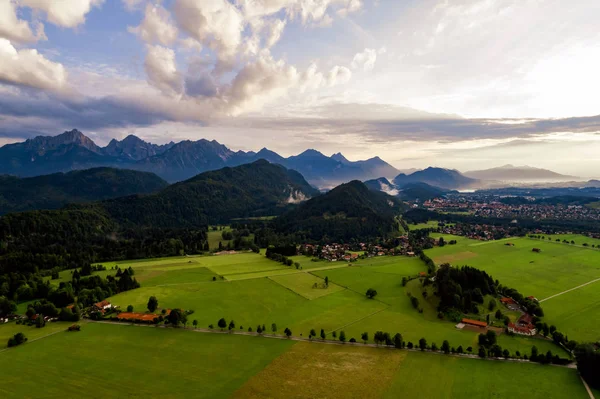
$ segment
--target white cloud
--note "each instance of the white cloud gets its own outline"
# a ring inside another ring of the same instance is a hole
[[[132,11],[136,10],[144,1],[145,0],[122,0],[127,10]]]
[[[183,89],[183,79],[181,75],[177,70],[175,62],[175,52],[171,49],[157,45],[148,45],[148,50],[145,61],[145,69],[149,83],[165,94],[170,96],[182,94]]]
[[[67,73],[65,69],[61,64],[50,61],[40,54],[34,49],[29,49],[17,50],[8,40],[0,38],[0,72],[0,81],[12,84],[26,86],[43,89],[56,90],[63,88],[66,84],[67,80]]]
[[[72,28],[84,23],[86,14],[89,13],[93,6],[100,6],[104,0],[24,0],[20,0],[20,4],[34,9],[43,11],[46,15],[47,20],[53,24],[63,27]]]
[[[234,6],[226,0],[214,0],[203,2],[199,2],[192,0],[177,0],[174,5],[175,18],[182,30],[200,42],[215,50],[220,60],[229,61],[234,57],[242,41],[242,33],[244,26],[244,19],[240,11]]]
[[[287,21],[276,19],[269,23],[267,28],[268,30],[268,34],[265,45],[267,48],[271,48],[273,46],[278,42],[282,35]]]
[[[377,57],[377,51],[374,49],[365,48],[364,51],[355,55],[351,64],[353,69],[362,69],[365,71],[370,71],[374,68]]]
[[[145,15],[143,20],[139,26],[135,27],[129,27],[128,30],[137,35],[143,40],[148,43],[158,43],[164,45],[171,45],[177,38],[178,32],[176,27],[172,24],[169,12],[159,5],[146,4]]]
[[[34,34],[27,21],[18,19],[15,1],[9,0],[0,0],[0,38],[5,38],[14,42],[23,43],[30,43],[39,40],[46,39],[44,32],[44,25],[38,22],[37,29],[37,33]]]
[[[330,87],[340,84],[345,84],[350,80],[352,73],[348,68],[341,66],[336,66],[331,69],[327,75],[327,85]]]

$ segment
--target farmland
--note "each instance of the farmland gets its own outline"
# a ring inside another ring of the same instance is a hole
[[[437,264],[448,262],[455,265],[467,264],[486,271],[505,285],[516,288],[525,295],[532,295],[542,301],[542,305],[546,314],[545,321],[557,326],[559,330],[569,335],[571,339],[594,341],[600,339],[600,293],[595,282],[558,296],[554,296],[600,278],[600,251],[593,249],[549,241],[524,238],[496,241],[481,242],[454,236],[444,235],[445,240],[456,239],[458,243],[425,251]],[[540,253],[531,252],[534,247],[541,249]],[[506,246],[510,242],[515,246]],[[441,235],[433,234],[436,238]]]
[[[434,398],[505,397],[516,389],[532,398],[587,398],[586,394],[575,370],[558,367],[459,358],[427,353],[368,347],[361,344],[332,345],[239,335],[198,333],[188,330],[91,323],[83,323],[81,332],[72,333],[62,332],[0,353],[0,367],[3,371],[3,382],[0,386],[0,396],[7,398],[29,397],[34,392],[43,392],[45,397],[184,396],[206,398],[319,397],[338,398],[359,397],[364,398],[429,397]],[[35,369],[35,378],[24,379],[23,375],[31,375]]]
[[[435,300],[422,301],[424,310],[422,314],[412,307],[407,292],[420,297],[421,291],[419,280],[413,280],[403,288],[401,283],[404,276],[415,276],[426,268],[420,259],[403,257],[379,257],[364,259],[350,265],[342,262],[312,262],[306,257],[294,257],[302,266],[302,270],[283,266],[260,255],[248,253],[247,254],[201,257],[180,259],[167,259],[144,262],[121,262],[122,265],[131,265],[142,283],[141,288],[116,295],[109,300],[124,309],[131,304],[135,311],[143,311],[151,294],[158,298],[160,308],[179,308],[195,310],[188,321],[197,320],[200,327],[206,327],[217,322],[221,317],[235,321],[236,326],[255,329],[257,325],[276,323],[282,330],[287,327],[296,335],[306,336],[311,329],[324,329],[328,335],[343,330],[351,337],[358,339],[363,331],[369,332],[371,339],[375,331],[401,332],[407,341],[417,342],[422,336],[439,345],[446,339],[454,346],[477,347],[477,332],[457,330],[452,322],[438,319]],[[500,335],[499,344],[513,352],[529,353],[534,344],[544,353],[548,350],[557,351],[557,347],[548,341]],[[365,293],[368,288],[375,288],[379,295],[373,300],[366,299]],[[325,277],[329,279],[329,288],[322,288]],[[318,265],[318,268],[305,269],[304,265]],[[223,279],[211,280],[219,272]],[[151,270],[159,274],[147,278]]]

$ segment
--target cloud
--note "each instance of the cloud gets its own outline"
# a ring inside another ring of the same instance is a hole
[[[44,28],[43,24],[39,23],[37,25],[37,32],[34,34],[27,21],[20,20],[17,16],[16,4],[11,0],[0,0],[0,38],[5,38],[13,42],[22,43],[30,43],[45,39]]]
[[[43,11],[46,15],[47,20],[53,24],[62,27],[73,28],[85,22],[85,17],[91,10],[92,6],[100,6],[104,0],[63,0],[59,1],[45,0],[20,0],[20,4],[31,8],[37,10]]]
[[[276,44],[282,36],[286,23],[286,21],[278,19],[275,19],[268,24],[268,35],[266,39],[266,43],[265,44],[266,48],[270,48]]]
[[[364,51],[356,54],[353,59],[351,65],[353,69],[362,69],[365,71],[370,71],[374,68],[377,57],[377,51],[374,49],[365,48]]]
[[[0,72],[0,81],[15,85],[19,85],[42,89],[57,90],[63,88],[67,82],[67,73],[63,65],[50,61],[40,54],[34,49],[27,49],[17,50],[8,40],[0,38]]]
[[[128,27],[128,31],[137,35],[144,41],[147,43],[157,43],[168,46],[174,43],[178,35],[178,29],[172,24],[169,12],[162,7],[158,5],[147,4],[145,10],[145,15],[143,20],[139,26],[135,27]]]
[[[328,72],[327,77],[327,85],[330,87],[340,84],[344,84],[348,82],[352,75],[351,71],[347,68],[342,66],[335,66]]]
[[[174,5],[174,10],[175,18],[179,26],[183,30],[193,38],[216,51],[220,60],[230,62],[235,55],[242,41],[242,33],[244,26],[244,19],[240,11],[234,6],[226,0],[213,0],[206,2],[199,2],[192,0],[177,0]]]
[[[124,4],[126,9],[130,11],[134,11],[138,9],[138,7],[145,1],[143,0],[122,0],[123,4]]]
[[[183,82],[181,74],[177,70],[175,62],[175,52],[171,49],[157,45],[148,45],[147,48],[148,49],[144,65],[148,80],[151,85],[157,88],[166,95],[172,96],[181,94],[183,90]]]

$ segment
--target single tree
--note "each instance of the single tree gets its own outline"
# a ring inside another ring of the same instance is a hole
[[[284,335],[285,333],[286,337],[290,338],[292,334],[292,331],[288,328],[286,327],[285,331],[284,329]]]
[[[401,334],[400,333],[396,333],[393,338],[394,347],[399,349],[402,348],[403,342],[403,338]]]
[[[409,349],[413,349],[414,346],[412,342],[410,340],[407,344],[407,348]]]
[[[495,313],[495,318],[498,319],[503,319],[503,317],[504,317],[502,312],[499,308]]]
[[[446,354],[448,354],[450,351],[450,346],[448,341],[446,340],[444,340],[442,346],[441,345],[441,350]]]
[[[132,305],[128,305],[127,310],[127,312],[133,312],[134,309]]]
[[[154,312],[158,307],[158,301],[156,297],[155,296],[151,296],[148,301],[148,303],[147,307],[150,312]]]
[[[345,331],[342,330],[339,335],[339,340],[344,343],[346,342],[346,336]]]
[[[195,329],[196,327],[197,329],[198,322],[195,318],[192,323]]]
[[[421,338],[419,341],[419,347],[423,352],[427,347],[427,342],[425,338]]]
[[[367,343],[369,339],[368,332],[364,332],[361,334],[361,338],[364,344],[366,344]]]
[[[274,335],[277,331],[277,325],[274,323],[272,323],[271,327],[271,331],[273,332]]]
[[[218,322],[218,327],[222,330],[227,327],[227,323],[225,319],[226,318],[221,318]]]
[[[467,352],[472,353],[473,349],[470,345],[468,348],[467,346]]]
[[[431,345],[431,350],[433,351],[437,351],[438,349],[437,344],[433,343]]]
[[[180,309],[172,309],[167,318],[170,324],[174,326],[176,326],[184,321],[184,315],[181,311]]]
[[[503,356],[508,359],[510,357],[510,353],[508,349],[504,349],[503,352]]]
[[[377,295],[377,291],[375,289],[371,288],[369,288],[368,290],[367,288],[366,294],[367,298],[372,299]]]
[[[326,276],[325,279],[325,286],[328,287],[329,281],[328,276]]]
[[[235,324],[234,320],[231,320],[228,326],[229,331],[233,330],[235,328]]]
[[[337,338],[337,333],[338,332],[334,331],[332,332],[332,336],[334,339]]]
[[[36,319],[36,328],[43,328],[45,325],[44,315],[40,313]]]
[[[321,339],[324,340],[325,340],[326,336],[324,329],[321,329],[320,334]]]
[[[464,352],[462,345],[460,346],[456,349],[456,352],[459,354],[463,354]]]
[[[479,347],[478,355],[479,357],[484,358],[487,356],[486,353],[486,351],[484,347],[482,346]]]

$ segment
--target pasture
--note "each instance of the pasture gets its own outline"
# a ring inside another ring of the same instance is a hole
[[[448,262],[456,266],[467,265],[476,267],[486,271],[503,284],[517,289],[526,296],[533,295],[541,301],[546,315],[544,320],[549,324],[555,324],[560,331],[579,341],[588,340],[594,341],[600,339],[600,289],[600,281],[591,282],[600,278],[600,252],[594,249],[535,239],[523,238],[484,242],[448,235],[443,235],[446,240],[455,239],[459,242],[455,245],[448,245],[427,250],[426,254],[438,264]],[[540,253],[533,252],[532,248],[540,248]],[[577,289],[586,282],[590,284]],[[432,234],[437,238],[441,234]],[[510,242],[515,246],[506,246]],[[571,289],[575,290],[560,294]]]
[[[516,395],[529,398],[577,398],[586,399],[588,396],[575,370],[534,364],[507,362],[499,362],[476,359],[467,359],[416,352],[410,352],[400,364],[393,381],[383,398],[411,398],[415,397],[434,398],[508,398]]]
[[[365,347],[360,344],[332,345],[240,335],[200,333],[189,330],[92,323],[83,323],[81,332],[62,332],[0,353],[0,367],[3,371],[0,396],[4,398],[41,397],[91,397],[95,398],[140,396],[147,397],[250,398],[277,397],[310,398],[318,397],[337,398],[373,398],[426,397],[430,398],[507,397],[517,391],[531,398],[587,398],[586,393],[574,369],[528,364],[459,358],[437,354],[381,348]],[[33,374],[35,378],[23,378]]]
[[[45,327],[41,328],[37,328],[35,326],[20,325],[13,322],[0,324],[0,349],[6,348],[9,338],[12,338],[16,334],[20,332],[24,334],[28,339],[30,341],[37,339],[56,332],[65,330],[73,323],[61,322],[55,322],[47,323]]]
[[[307,273],[296,273],[298,274],[293,274],[274,276],[268,277],[272,280],[286,288],[309,300],[315,299],[327,295],[344,290],[344,288],[332,283],[325,285],[324,279],[315,276],[315,275]]]
[[[37,342],[27,343],[0,353],[0,368],[2,372],[2,383],[0,387],[0,397],[7,398],[42,397],[84,397],[97,398],[120,397],[165,397],[226,398],[293,344],[289,341],[247,336],[235,336],[224,334],[204,334],[181,330],[88,323],[83,323],[81,332],[61,332]]]

